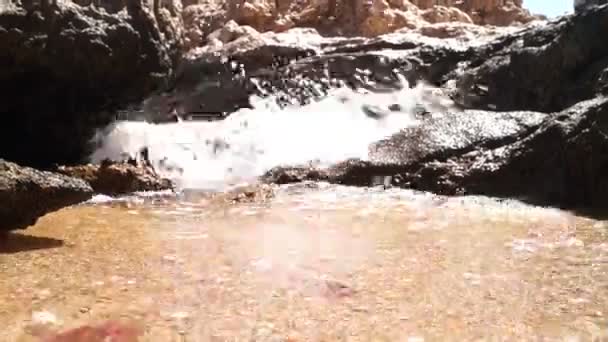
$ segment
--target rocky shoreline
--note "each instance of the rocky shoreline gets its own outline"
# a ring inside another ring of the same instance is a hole
[[[42,171],[22,166],[0,159],[0,220],[0,234],[13,230],[24,229],[36,223],[38,218],[59,209],[81,203],[90,199],[96,194],[115,196],[126,195],[134,192],[170,190],[174,188],[172,182],[159,176],[149,167],[123,162],[106,162],[99,165],[89,164],[69,167],[63,166],[57,168],[56,172]]]
[[[39,217],[56,210],[88,200],[93,196],[93,189],[85,181],[49,172],[40,171],[27,167],[21,167],[15,164],[0,159],[0,207],[0,233],[17,229],[24,229],[29,226],[35,224]]]
[[[120,3],[101,2],[99,7],[67,2],[48,7],[33,4],[25,9],[12,5],[0,11],[0,91],[5,95],[0,111],[4,121],[0,128],[0,156],[24,166],[1,161],[0,176],[5,205],[0,215],[4,230],[23,229],[45,213],[86,200],[94,193],[115,194],[171,188],[171,183],[143,167],[127,164],[85,165],[95,132],[115,120],[117,110],[143,110],[145,119],[156,122],[170,120],[168,113],[185,114],[200,111],[222,116],[249,105],[250,95],[276,95],[279,103],[307,103],[323,96],[336,84],[373,90],[398,86],[399,77],[405,77],[411,86],[425,81],[454,102],[452,106],[431,108],[421,124],[372,145],[370,161],[349,160],[326,170],[287,165],[273,169],[261,178],[263,182],[284,183],[306,180],[323,180],[342,184],[369,186],[379,177],[390,180],[391,185],[446,194],[480,194],[522,199],[541,204],[568,207],[607,207],[602,195],[608,187],[608,47],[603,38],[608,32],[608,6],[605,1],[549,22],[524,10],[521,1],[462,1],[438,7],[427,1],[395,1],[347,2],[286,1],[286,7],[276,7],[275,2],[243,0],[228,4],[212,0],[175,2],[148,10],[142,2],[129,1],[123,10]],[[70,165],[55,169],[59,173],[39,173],[29,166],[50,171],[55,164]]]

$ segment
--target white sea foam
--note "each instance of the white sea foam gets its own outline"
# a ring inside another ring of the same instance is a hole
[[[226,120],[211,122],[189,121],[167,124],[154,124],[143,122],[124,121],[116,122],[108,131],[95,137],[102,146],[91,155],[92,162],[98,162],[105,158],[118,159],[125,153],[133,155],[144,146],[148,146],[150,159],[154,166],[167,172],[177,180],[178,185],[185,188],[220,189],[228,184],[251,180],[276,165],[297,164],[315,161],[323,165],[337,162],[350,158],[368,158],[368,145],[417,123],[414,113],[418,104],[429,103],[429,88],[422,85],[412,88],[403,85],[402,89],[386,93],[371,93],[343,88],[334,90],[323,99],[304,106],[294,106],[282,109],[275,105],[273,99],[252,98],[253,109],[243,109],[231,114]],[[381,118],[373,118],[366,114],[364,108],[372,108]],[[438,103],[446,99],[439,99]]]

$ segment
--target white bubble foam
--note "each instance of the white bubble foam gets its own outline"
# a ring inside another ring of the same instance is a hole
[[[91,155],[92,162],[99,162],[105,158],[120,159],[126,153],[134,155],[144,146],[149,147],[149,156],[154,166],[176,180],[180,188],[221,189],[232,183],[251,180],[277,165],[300,164],[314,160],[323,165],[337,162],[350,158],[367,159],[370,144],[417,123],[414,113],[418,104],[428,100],[429,88],[421,85],[414,88],[404,87],[400,90],[382,93],[366,93],[345,88],[336,89],[323,99],[304,106],[294,106],[282,109],[275,105],[273,99],[251,98],[255,109],[241,109],[224,120],[212,122],[190,121],[166,124],[126,121],[117,122],[108,130],[95,137],[101,147]]]

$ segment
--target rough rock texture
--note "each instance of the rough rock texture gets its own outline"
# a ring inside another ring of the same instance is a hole
[[[443,6],[456,8],[469,15],[474,23],[484,25],[494,25],[501,26],[510,25],[514,23],[527,23],[538,18],[530,14],[530,12],[523,8],[523,0],[449,0],[445,1],[429,0],[412,0],[411,2],[424,9],[433,8],[438,8],[437,3],[442,2]]]
[[[420,80],[439,83],[445,74],[456,69],[459,62],[474,58],[476,53],[475,47],[500,34],[515,32],[514,28],[486,28],[469,24],[437,26],[437,31],[430,33],[442,39],[429,37],[416,30],[404,31],[369,39],[365,38],[323,37],[314,29],[299,28],[280,33],[268,32],[260,33],[248,26],[239,26],[233,21],[209,35],[214,43],[192,50],[178,70],[171,92],[149,98],[144,105],[144,111],[150,115],[152,120],[165,121],[167,113],[174,107],[181,113],[203,112],[221,114],[249,106],[250,95],[277,95],[282,105],[296,100],[305,103],[326,94],[327,90],[342,83],[352,86],[368,86],[371,79],[380,87],[394,86],[399,82],[397,74],[402,74],[413,84]],[[365,70],[374,70],[370,74]]]
[[[92,188],[84,181],[58,174],[40,171],[27,167],[23,167],[0,159],[0,233],[11,230],[24,229],[29,226],[35,224],[38,218],[50,212],[91,199],[93,193]]]
[[[574,7],[575,13],[579,13],[585,10],[594,6],[600,5],[608,3],[608,1],[604,0],[574,0]]]
[[[400,71],[412,82],[422,79],[451,90],[453,98],[464,107],[491,110],[531,110],[545,112],[559,111],[581,101],[608,92],[608,45],[604,44],[603,34],[608,32],[608,6],[595,8],[575,16],[568,16],[548,24],[531,24],[519,32],[508,29],[493,31],[510,33],[483,45],[482,33],[486,39],[491,37],[491,31],[480,32],[479,27],[468,24],[446,25],[429,31],[437,37],[458,37],[453,39],[432,39],[419,33],[426,29],[403,31],[370,39],[360,38],[323,38],[314,29],[293,29],[283,33],[259,33],[252,28],[231,23],[211,34],[215,43],[193,50],[177,75],[175,88],[178,98],[174,99],[185,111],[229,112],[248,105],[248,95],[270,93],[306,99],[323,94],[323,90],[329,88],[331,79],[343,81],[350,85],[359,86],[371,79],[382,84],[389,84],[395,80],[394,71]],[[455,27],[476,37],[478,41],[465,43],[460,32],[453,33]],[[366,69],[373,70],[371,75],[359,72]],[[311,82],[320,86],[311,92]]]
[[[608,32],[608,6],[604,5],[574,16],[566,17],[550,24],[540,26],[501,38],[479,49],[475,58],[468,59],[455,74],[447,75],[444,79],[458,79],[456,97],[460,98],[460,102],[467,107],[503,110],[533,110],[547,112],[559,111],[580,101],[592,98],[598,94],[608,94],[608,46],[605,42],[605,36]]]
[[[464,112],[430,120],[422,125],[397,135],[375,146],[373,161],[350,160],[328,169],[321,170],[309,167],[280,167],[269,171],[262,179],[272,183],[291,183],[306,180],[320,180],[349,185],[370,186],[382,184],[383,177],[389,177],[392,185],[448,195],[465,194],[480,194],[518,198],[539,204],[555,204],[567,207],[608,207],[605,195],[608,188],[608,98],[599,98],[578,104],[562,112],[553,114],[527,113],[496,113],[494,118],[484,118],[478,122],[479,114]],[[456,126],[449,125],[457,122]]]
[[[157,175],[151,168],[143,166],[137,166],[127,163],[111,163],[93,164],[74,166],[60,166],[57,170],[57,172],[73,177],[82,179],[88,182],[92,187],[95,192],[108,195],[116,195],[127,194],[140,191],[157,191],[170,189],[174,188],[172,182]]]
[[[531,15],[522,5],[521,1],[487,0],[443,1],[367,0],[236,0],[227,2],[218,0],[200,0],[196,1],[184,1],[185,51],[208,44],[207,35],[233,20],[240,25],[249,26],[259,32],[282,32],[295,27],[314,28],[324,35],[339,36],[363,36],[372,37],[402,29],[417,30],[423,34],[437,32],[436,25],[440,25],[445,30],[446,24],[467,24],[504,26],[524,24],[544,17]]]
[[[266,0],[235,0],[228,3],[228,16],[241,24],[249,25],[260,31],[280,31],[295,27],[312,27],[324,32],[335,34],[372,36],[390,32],[403,27],[416,28],[430,23],[447,22],[458,22],[505,26],[517,23],[527,23],[538,18],[532,15],[522,7],[522,0],[450,0],[446,1],[424,0],[316,0],[288,0],[284,1]]]
[[[442,48],[431,40],[409,41],[402,36],[392,41],[383,37],[357,44],[343,45],[341,41],[325,45],[320,49],[327,52],[330,45],[334,48],[331,58],[313,49],[313,56],[303,58],[283,68],[298,71],[315,78],[310,65],[322,61],[336,68],[340,66],[346,75],[355,74],[354,69],[343,69],[350,63],[362,69],[369,66],[374,72],[374,77],[380,77],[392,68],[408,63],[412,66],[403,72],[411,79],[421,78],[454,92],[454,98],[464,108],[477,109],[449,112],[432,110],[420,126],[409,129],[373,146],[371,161],[348,161],[326,170],[296,166],[271,170],[263,179],[269,182],[283,183],[311,179],[358,185],[382,184],[386,176],[395,185],[446,194],[471,193],[521,198],[536,203],[559,205],[568,207],[587,206],[608,207],[608,202],[603,197],[608,187],[608,106],[607,93],[608,51],[601,38],[608,33],[608,6],[599,6],[545,25],[532,26],[516,34],[502,37],[485,45],[456,48],[447,44]],[[390,46],[393,52],[382,59],[374,59],[381,49]],[[518,110],[532,110],[536,112],[509,112]]]
[[[44,13],[34,9],[28,12],[17,10],[0,13],[0,92],[2,96],[0,112],[3,121],[0,127],[0,156],[12,160],[26,164],[45,167],[55,162],[71,163],[80,161],[86,154],[88,143],[95,129],[103,126],[114,118],[113,109],[129,103],[139,101],[152,91],[164,85],[171,72],[172,65],[155,22],[149,12],[135,8],[112,15],[94,8],[83,8],[67,2]]]
[[[236,1],[202,0],[197,1],[163,0],[152,14],[141,1],[127,1],[128,8],[124,8],[124,1],[115,0],[87,2],[77,1],[88,7],[81,7],[67,1],[43,11],[37,8],[34,1],[27,1],[28,12],[12,7],[0,14],[0,91],[4,95],[0,109],[3,120],[0,130],[0,156],[25,164],[45,168],[55,163],[68,164],[81,163],[91,149],[90,139],[97,128],[104,126],[115,118],[115,111],[139,102],[154,90],[166,90],[168,81],[172,79],[172,66],[178,62],[181,51],[190,51],[173,90],[179,94],[178,99],[168,98],[157,101],[157,116],[169,114],[176,103],[180,112],[226,113],[248,105],[248,95],[257,91],[257,86],[242,76],[243,70],[221,61],[217,54],[244,59],[259,66],[257,72],[266,73],[262,68],[281,67],[283,75],[292,72],[282,67],[291,59],[320,53],[315,48],[324,48],[324,55],[353,44],[362,46],[357,53],[389,48],[392,43],[342,39],[341,46],[332,47],[331,39],[318,43],[316,47],[307,42],[300,46],[299,34],[281,37],[271,32],[263,37],[259,32],[270,29],[280,31],[296,26],[316,27],[323,33],[333,33],[374,35],[403,28],[411,28],[415,34],[444,38],[457,37],[464,40],[487,32],[472,24],[468,14],[455,7],[435,7],[422,10],[407,1],[373,1],[370,8],[365,7],[365,1],[316,1],[280,1],[278,7],[274,1]],[[207,85],[200,87],[195,94],[183,91],[183,78],[208,79]],[[347,65],[345,72],[353,66],[379,64],[378,56],[358,57],[356,63],[345,62],[343,53],[339,65]],[[206,64],[192,76],[192,59]],[[197,100],[204,91],[204,97],[214,99],[206,103]],[[306,39],[321,39],[319,35],[306,33]],[[276,7],[267,19],[267,6]],[[314,63],[325,63],[330,57],[322,57]],[[281,81],[272,76],[271,88]],[[26,136],[28,144],[17,143]],[[236,25],[250,22],[254,26]],[[447,22],[459,22],[450,26]]]
[[[184,50],[189,51],[194,48],[204,46],[207,42],[207,37],[209,34],[225,25],[229,21],[227,12],[222,3],[214,0],[208,0],[199,4],[188,5],[184,2],[185,7],[182,14],[184,25]]]

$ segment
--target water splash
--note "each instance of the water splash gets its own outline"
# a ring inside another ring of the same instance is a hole
[[[406,81],[402,80],[403,87],[394,91],[378,93],[346,88],[333,89],[326,98],[304,106],[293,106],[281,109],[272,98],[252,98],[253,109],[241,109],[224,120],[215,122],[187,121],[168,124],[153,124],[145,122],[120,121],[96,136],[96,143],[100,146],[91,157],[93,163],[108,158],[116,160],[127,154],[133,155],[144,146],[148,147],[150,159],[154,166],[176,180],[181,188],[211,189],[220,190],[228,185],[252,180],[271,168],[279,165],[307,163],[313,161],[321,165],[331,164],[350,158],[368,158],[370,144],[417,123],[415,112],[421,104],[433,105],[429,98],[429,88],[421,84],[413,88],[408,87]]]

